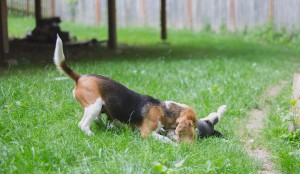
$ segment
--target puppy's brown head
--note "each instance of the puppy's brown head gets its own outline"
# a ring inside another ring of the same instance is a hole
[[[189,109],[186,109],[181,113],[180,118],[179,116],[176,120],[177,127],[176,125],[175,133],[179,138],[180,142],[181,141],[193,142],[194,132],[195,128],[197,124],[197,119],[194,111],[190,108],[187,108]]]

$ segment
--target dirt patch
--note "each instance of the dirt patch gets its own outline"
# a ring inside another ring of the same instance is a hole
[[[283,81],[281,82],[277,85],[270,88],[267,92],[267,97],[272,98],[276,97],[279,93],[289,82],[287,81]]]
[[[289,83],[286,81],[282,81],[277,85],[271,88],[266,91],[266,96],[262,97],[264,108],[260,109],[253,109],[249,114],[249,118],[245,126],[246,126],[246,130],[249,135],[249,139],[245,140],[244,139],[245,144],[245,148],[249,155],[253,158],[261,163],[263,167],[261,171],[259,171],[259,173],[263,173],[274,174],[281,173],[275,169],[275,165],[272,160],[270,152],[265,148],[261,147],[254,147],[253,149],[253,143],[257,141],[259,137],[259,134],[264,127],[264,123],[265,119],[267,119],[269,111],[270,106],[265,102],[265,98],[267,98],[271,99],[277,96],[284,86],[285,86]]]
[[[253,130],[256,134],[262,130],[264,126],[263,122],[266,116],[266,111],[264,110],[257,109],[253,109],[250,113],[249,119],[246,125],[246,128],[249,132],[249,130],[253,132]]]

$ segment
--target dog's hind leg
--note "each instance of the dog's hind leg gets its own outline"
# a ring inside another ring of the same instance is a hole
[[[98,126],[100,127],[104,127],[105,125],[105,124],[101,118],[101,112],[99,115],[95,117],[95,121]]]
[[[79,124],[78,124],[82,131],[84,131],[87,135],[91,135],[93,134],[90,129],[90,124],[91,124],[93,120],[95,120],[98,115],[100,114],[103,102],[101,98],[99,98],[94,102],[96,103],[92,104],[85,108],[84,113],[84,115],[82,119]]]

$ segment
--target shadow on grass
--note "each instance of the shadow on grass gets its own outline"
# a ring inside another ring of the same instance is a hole
[[[273,46],[254,43],[240,42],[229,42],[228,43],[222,43],[218,44],[207,42],[209,43],[183,43],[177,44],[167,43],[169,44],[162,43],[158,43],[146,45],[134,46],[123,44],[119,44],[118,50],[110,50],[104,45],[95,45],[91,46],[87,45],[64,46],[64,51],[67,61],[78,62],[108,60],[114,61],[123,60],[134,60],[132,61],[147,59],[160,59],[162,58],[167,60],[190,59],[203,59],[226,58],[235,59],[248,58],[267,55],[269,56],[281,54],[282,56],[287,55],[291,56],[291,53],[285,49],[280,49],[280,46]],[[53,63],[54,44],[39,44],[27,43],[16,41],[11,41],[10,46],[10,51],[6,58],[11,59],[17,59],[19,66],[16,68],[30,68],[30,65],[39,65],[44,66]]]

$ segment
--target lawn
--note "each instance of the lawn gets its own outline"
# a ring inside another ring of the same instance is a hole
[[[215,110],[222,104],[227,104],[228,110],[216,128],[225,135],[227,140],[216,138],[198,140],[193,145],[183,144],[176,147],[158,141],[152,138],[142,139],[136,131],[100,128],[94,122],[91,129],[96,134],[90,137],[86,136],[77,126],[83,114],[82,109],[72,96],[72,90],[74,85],[72,80],[54,80],[58,77],[65,76],[58,72],[53,64],[28,63],[26,55],[19,54],[19,65],[12,67],[7,71],[3,71],[0,78],[0,173],[169,173],[256,173],[261,169],[261,165],[250,157],[245,150],[239,134],[249,111],[253,108],[261,108],[260,97],[265,90],[283,80],[292,81],[293,73],[299,70],[300,63],[299,58],[300,51],[293,46],[268,44],[260,40],[250,39],[242,34],[225,33],[217,34],[207,32],[169,31],[167,43],[162,43],[159,39],[159,31],[155,29],[118,29],[118,41],[128,44],[116,53],[99,46],[91,49],[81,49],[80,55],[89,55],[85,58],[75,59],[74,49],[64,48],[70,66],[80,74],[91,73],[101,74],[115,79],[134,91],[164,100],[172,100],[193,106],[199,118],[203,117]],[[299,153],[288,154],[297,150],[298,146],[283,138],[282,135],[287,133],[285,125],[279,118],[278,112],[271,112],[270,119],[267,123],[262,142],[271,150],[279,170],[285,173],[298,173],[300,160]],[[62,23],[62,29],[67,30],[76,35],[78,40],[96,38],[100,40],[106,39],[106,30],[102,28],[83,26],[67,23]],[[35,25],[31,18],[23,18],[13,16],[9,17],[9,36],[14,37],[21,37]],[[270,102],[274,111],[279,107],[286,113],[289,109],[290,87],[286,87],[276,100]],[[50,58],[44,55],[45,60]]]

